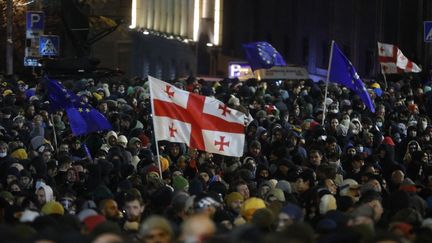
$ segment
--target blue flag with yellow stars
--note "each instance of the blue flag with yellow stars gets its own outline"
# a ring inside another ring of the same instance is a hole
[[[67,115],[72,132],[76,136],[84,135],[93,132],[112,129],[111,125],[104,115],[92,107],[87,103],[83,102],[80,97],[68,90],[61,84],[57,81],[48,79],[46,84],[48,96],[50,101],[51,109],[56,110],[64,109]]]
[[[361,98],[363,102],[369,109],[373,114],[375,111],[374,105],[364,84],[358,75],[356,70],[352,64],[345,56],[341,50],[340,50],[334,41],[331,56],[331,61],[329,73],[329,81],[340,84],[344,86],[352,91]]]
[[[248,61],[250,65],[252,70],[254,71],[258,69],[268,69],[274,66],[286,66],[286,62],[278,51],[270,44],[266,42],[253,42],[251,43],[243,44],[243,48],[245,52]]]

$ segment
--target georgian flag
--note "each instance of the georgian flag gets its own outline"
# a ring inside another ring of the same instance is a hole
[[[244,134],[244,128],[250,123],[250,117],[239,111],[229,108],[223,103],[216,99],[199,95],[182,90],[170,84],[149,76],[150,92],[153,111],[153,120],[156,140],[165,140],[173,142],[181,142],[192,148],[218,154],[229,156],[241,157],[243,153],[245,135]]]
[[[390,44],[382,43],[378,42],[378,53],[379,59],[382,69],[384,73],[391,73],[414,72],[416,73],[421,72],[421,68],[416,64],[404,56],[401,50],[394,45]]]

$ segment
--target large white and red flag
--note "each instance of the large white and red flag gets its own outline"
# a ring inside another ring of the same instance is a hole
[[[378,42],[378,54],[380,63],[382,67],[382,71],[385,73],[394,74],[392,73],[414,72],[416,73],[421,72],[421,68],[417,64],[406,58],[402,52],[397,46],[390,44],[382,43]]]
[[[244,140],[245,140],[244,129],[248,122],[248,116],[241,112],[230,108],[220,101],[214,98],[203,96],[180,89],[171,84],[164,82],[153,77],[149,76],[150,93],[153,109],[153,121],[156,140],[166,140],[172,142],[179,142],[184,143],[188,146],[200,150],[223,155],[239,157],[243,156]]]

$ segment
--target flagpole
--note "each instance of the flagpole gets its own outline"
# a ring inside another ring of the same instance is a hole
[[[332,40],[330,52],[329,62],[328,66],[328,70],[326,79],[325,94],[323,105],[323,109],[322,124],[320,125],[324,126],[326,113],[326,103],[328,91],[328,86],[330,73],[332,60],[333,52],[334,40]]]
[[[383,67],[383,66],[384,65],[380,64],[381,73],[382,73],[385,84],[385,89],[384,90],[386,91],[388,87],[385,73]]]
[[[53,134],[53,140],[55,152],[58,152],[58,147],[57,138],[55,126],[53,119],[53,114],[50,114],[50,119],[52,124]]]
[[[162,172],[160,158],[158,143],[157,133],[155,131],[155,127],[154,112],[154,105],[153,98],[154,94],[152,92],[152,83],[150,78],[148,79],[150,91],[150,98],[152,113],[152,118],[154,134],[155,141],[156,151],[158,166],[160,177],[162,180]]]

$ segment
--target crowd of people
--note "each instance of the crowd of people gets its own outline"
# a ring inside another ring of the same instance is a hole
[[[111,122],[112,130],[97,132],[78,137],[72,134],[65,111],[52,111],[43,78],[0,77],[0,242],[159,242],[269,242],[432,242],[432,135],[432,83],[410,75],[401,76],[390,82],[373,81],[366,84],[376,110],[372,114],[359,98],[345,87],[330,83],[325,101],[325,83],[308,80],[280,81],[222,79],[218,83],[192,78],[167,81],[179,88],[219,99],[230,107],[251,115],[255,119],[246,127],[244,155],[240,158],[223,156],[189,148],[182,144],[154,140],[148,81],[138,78],[107,82],[101,79],[61,80],[63,85],[102,113]],[[161,156],[156,156],[156,145]]]

